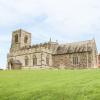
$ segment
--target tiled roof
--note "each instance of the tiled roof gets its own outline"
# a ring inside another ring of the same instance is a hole
[[[84,52],[90,51],[89,52],[93,50],[93,48],[94,40],[87,40],[89,41],[77,42],[73,43],[69,43],[61,45],[59,45],[57,49],[55,54],[60,54],[71,53]]]

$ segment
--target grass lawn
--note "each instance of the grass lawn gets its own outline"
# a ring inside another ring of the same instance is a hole
[[[10,71],[0,71],[0,100],[100,100],[100,70],[98,69],[93,69],[89,70],[28,70]]]

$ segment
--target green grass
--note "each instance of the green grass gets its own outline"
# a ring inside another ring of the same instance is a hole
[[[98,69],[94,69],[90,70],[29,70],[11,71],[0,71],[0,100],[100,100],[100,70]]]

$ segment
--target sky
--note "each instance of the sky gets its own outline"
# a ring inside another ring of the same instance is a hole
[[[80,41],[95,39],[97,46],[98,52],[100,52],[100,44],[99,46],[100,40],[100,0],[0,0],[0,67],[1,67],[5,68],[7,64],[6,58],[10,48],[11,43],[11,39],[12,31],[14,31],[21,28],[31,33],[32,33],[32,44],[37,44],[37,43],[49,41],[50,37],[52,38],[52,41],[54,41],[58,40],[59,43],[64,43]]]

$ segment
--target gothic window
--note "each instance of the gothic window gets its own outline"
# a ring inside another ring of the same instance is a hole
[[[46,60],[46,64],[49,65],[49,55],[47,55]]]
[[[25,58],[25,66],[27,67],[29,63],[29,60],[27,56]]]
[[[33,66],[37,65],[37,59],[35,55],[33,57]]]
[[[15,37],[15,43],[19,42],[18,41],[18,34],[16,34]]]
[[[75,57],[73,57],[73,64],[75,64]]]
[[[78,57],[76,57],[76,64],[78,64],[79,60],[78,62]]]
[[[80,62],[77,60],[79,60],[78,57],[73,57],[73,64],[76,65]]]
[[[25,36],[24,41],[24,43],[27,43],[28,42],[28,38],[29,37]]]

